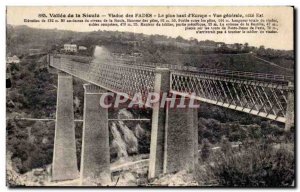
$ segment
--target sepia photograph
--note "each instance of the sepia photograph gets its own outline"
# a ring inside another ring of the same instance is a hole
[[[132,187],[153,188],[157,187],[230,188],[296,188],[295,80],[295,7],[289,6],[106,6],[6,6],[6,184],[8,188],[31,187],[86,187],[113,188]]]

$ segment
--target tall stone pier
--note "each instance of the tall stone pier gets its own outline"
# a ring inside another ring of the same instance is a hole
[[[109,184],[111,180],[110,171],[110,161],[109,140],[108,117],[108,110],[101,107],[99,102],[101,95],[106,94],[106,91],[97,86],[90,84],[85,84],[84,87],[85,92],[84,97],[84,111],[83,136],[82,145],[81,166],[80,177],[82,185],[93,185],[98,184],[105,185]]]
[[[148,178],[154,178],[163,173],[170,173],[182,170],[193,170],[198,163],[198,120],[197,109],[185,107],[186,108],[180,108],[176,107],[180,102],[175,102],[175,109],[168,104],[162,108],[159,103],[154,104],[153,108],[151,136],[150,155]],[[157,93],[169,92],[170,88],[170,73],[168,69],[164,68],[157,68],[156,70],[154,91]],[[170,103],[173,99],[177,100],[179,98],[167,98]],[[189,102],[189,99],[183,98],[185,104]]]
[[[294,126],[294,120],[295,114],[294,112],[295,108],[295,104],[294,106],[295,101],[294,94],[295,96],[294,87],[292,83],[289,83],[288,89],[287,102],[286,120],[285,127],[285,131],[290,131],[291,127]]]
[[[184,108],[167,108],[167,120],[165,128],[165,137],[164,166],[163,173],[171,173],[176,172],[182,170],[187,170],[191,172],[195,171],[195,167],[198,163],[198,120],[197,109],[193,108],[186,107]],[[185,99],[184,103],[188,105],[190,100],[186,98],[180,98],[176,100],[181,100]]]
[[[153,178],[159,176],[159,174],[163,173],[164,153],[165,126],[166,122],[166,108],[162,108],[161,109],[159,101],[153,105],[151,132],[150,153],[149,167],[148,176],[149,178]],[[170,84],[170,72],[168,68],[156,68],[155,80],[154,85],[154,92],[159,94],[163,92],[169,92]]]
[[[73,100],[73,87],[72,76],[69,75],[63,72],[58,72],[57,102],[56,113],[55,136],[54,143],[54,147],[52,169],[52,180],[56,181],[61,180],[69,180],[74,179],[78,177],[78,172],[76,152],[75,135],[74,119]]]

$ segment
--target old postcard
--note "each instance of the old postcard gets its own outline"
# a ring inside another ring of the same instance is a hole
[[[294,74],[295,66],[294,43],[294,6],[238,7],[91,7],[52,6],[46,7],[22,6],[8,6],[6,12],[6,180],[8,187],[54,186],[135,187],[295,187],[295,107]]]

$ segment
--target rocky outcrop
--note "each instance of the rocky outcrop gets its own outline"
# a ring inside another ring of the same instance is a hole
[[[135,135],[137,139],[139,139],[143,138],[144,134],[145,136],[145,131],[141,126],[138,122],[138,125],[137,123],[133,130],[134,134]]]
[[[126,147],[128,154],[134,154],[138,153],[138,141],[132,130],[129,129],[124,123],[125,122],[119,121],[118,123],[120,130],[120,131],[123,136],[123,138],[126,144]]]
[[[126,145],[121,135],[120,131],[119,131],[115,122],[113,122],[111,127],[110,129],[113,136],[113,139],[111,145],[111,152],[113,153],[117,153],[117,157],[118,159],[121,158],[128,157],[128,154],[126,149]]]
[[[153,182],[149,183],[149,186],[198,186],[197,180],[196,182],[193,175],[194,174],[189,173],[186,171],[181,171],[174,174],[169,174],[165,175],[158,179],[155,179]]]
[[[126,109],[121,109],[120,111],[119,109],[118,115],[118,119],[130,119],[134,118],[133,114],[129,111]]]
[[[111,144],[111,151],[112,157],[115,157],[115,161],[117,159],[125,158],[125,159],[130,155],[138,154],[139,152],[139,140],[142,139],[146,132],[141,126],[139,123],[129,123],[125,121],[116,121],[111,123],[110,128],[111,133],[112,137]],[[118,119],[130,119],[134,118],[134,115],[129,111],[125,109],[121,109],[118,113]]]
[[[12,154],[9,152],[7,152],[6,157],[6,178],[7,186],[12,187],[21,186],[25,186],[25,183],[23,178],[22,175],[17,172],[13,167],[11,159]]]

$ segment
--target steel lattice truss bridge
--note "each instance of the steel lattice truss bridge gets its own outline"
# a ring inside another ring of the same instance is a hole
[[[58,82],[56,116],[56,125],[52,171],[52,180],[63,180],[74,179],[78,177],[74,123],[73,98],[73,85],[72,80],[73,76],[89,82],[83,86],[85,91],[83,122],[83,132],[81,156],[80,178],[83,185],[91,185],[91,183],[101,183],[110,182],[110,165],[109,142],[108,111],[99,105],[99,97],[109,91],[117,94],[126,93],[131,98],[137,93],[141,94],[144,102],[148,94],[166,92],[183,96],[187,98],[191,97],[196,100],[269,119],[278,122],[285,123],[285,129],[289,130],[294,124],[294,90],[292,81],[286,76],[257,73],[188,67],[175,65],[140,63],[129,64],[120,60],[104,59],[96,61],[89,57],[58,54],[49,54],[48,59],[49,65],[58,70]],[[197,109],[164,109],[154,104],[152,108],[150,153],[148,174],[149,178],[157,177],[163,173],[172,173],[183,169],[194,170],[198,163],[198,114]]]
[[[204,102],[263,117],[280,122],[286,123],[288,99],[288,92],[293,90],[293,86],[288,77],[281,75],[277,75],[236,71],[214,69],[210,69],[161,64],[160,67],[166,68],[170,69],[170,84],[169,92],[189,97],[189,93],[196,93],[195,99]],[[155,81],[155,67],[149,63],[145,64],[130,65],[112,61],[105,61],[101,63],[92,62],[83,64],[84,58],[79,56],[61,55],[50,55],[51,66],[67,73],[116,93],[126,93],[133,96],[136,93],[141,93],[146,98],[147,94],[154,91]]]

